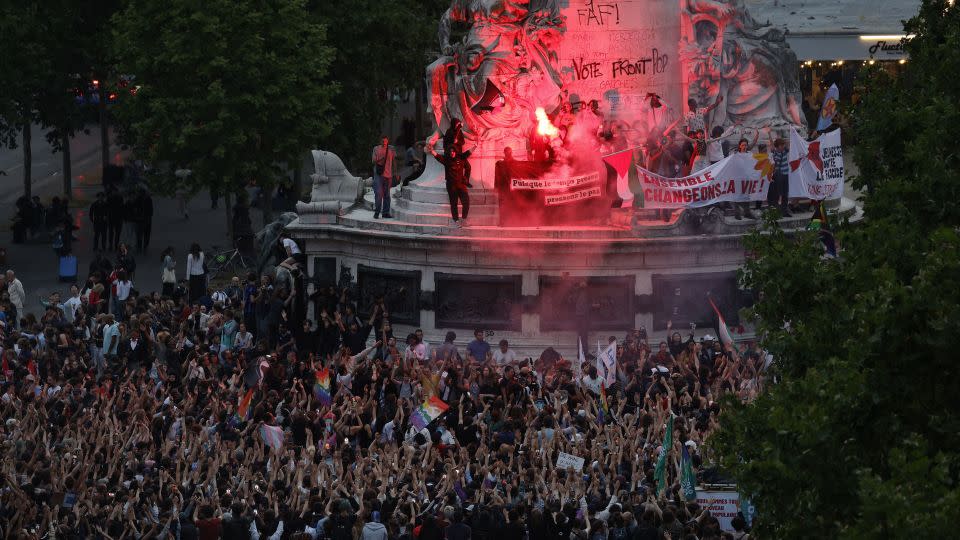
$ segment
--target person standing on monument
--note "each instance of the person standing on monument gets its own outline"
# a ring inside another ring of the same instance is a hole
[[[468,159],[471,151],[463,152],[455,146],[445,151],[444,155],[439,155],[435,149],[430,149],[437,161],[444,165],[446,184],[449,200],[452,221],[453,227],[463,227],[468,215],[470,204],[468,190]],[[462,216],[459,211],[458,202],[462,207]]]
[[[381,144],[373,149],[372,160],[374,167],[373,185],[375,200],[375,207],[374,218],[392,218],[390,211],[390,190],[396,162],[396,153],[393,147],[389,145],[389,138],[385,134],[381,138]]]

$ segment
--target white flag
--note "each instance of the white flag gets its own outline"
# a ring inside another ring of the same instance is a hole
[[[582,339],[578,337],[578,359],[575,371],[576,377],[576,383],[578,386],[581,385],[582,373],[582,367],[586,360],[583,347]]]
[[[616,349],[617,345],[615,341],[609,344],[602,354],[604,367],[605,367],[605,383],[608,388],[616,383]]]

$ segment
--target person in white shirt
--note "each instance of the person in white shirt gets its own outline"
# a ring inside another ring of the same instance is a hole
[[[498,366],[511,365],[516,363],[516,354],[513,350],[509,349],[509,344],[507,340],[504,339],[499,342],[499,348],[493,354],[494,360]]]
[[[235,336],[234,349],[239,350],[248,350],[253,348],[253,338],[252,333],[248,332],[245,324],[241,323],[239,326],[239,330]]]
[[[583,387],[587,390],[592,392],[597,395],[600,395],[603,379],[598,374],[596,366],[592,365],[588,368],[588,372],[582,378],[581,382]]]
[[[291,238],[290,238],[288,233],[284,232],[280,234],[280,242],[283,249],[287,256],[285,260],[280,263],[280,266],[292,271],[305,262],[305,258],[297,243]]]
[[[194,302],[205,294],[207,285],[204,254],[198,243],[193,243],[187,257],[187,262],[186,271],[189,281],[189,301]]]
[[[132,282],[128,279],[126,271],[122,270],[117,273],[117,279],[113,286],[113,293],[112,297],[114,304],[113,314],[121,316],[123,311],[123,305],[129,297],[132,287]]]
[[[75,285],[72,285],[70,290],[71,292],[71,297],[63,303],[63,307],[64,315],[67,321],[72,324],[75,321],[76,313],[79,308],[82,304],[79,288]]]
[[[13,270],[7,270],[6,274],[7,290],[11,304],[16,308],[16,315],[12,323],[14,328],[19,328],[19,319],[25,315],[24,310],[24,303],[26,296],[22,282],[17,279]]]
[[[422,329],[417,328],[414,333],[422,346],[424,351],[424,358],[431,358],[431,347],[429,343],[424,339],[424,335]]]

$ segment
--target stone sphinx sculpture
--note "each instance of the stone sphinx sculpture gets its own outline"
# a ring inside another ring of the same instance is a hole
[[[725,126],[737,124],[758,128],[775,128],[793,125],[802,128],[805,124],[800,108],[801,95],[798,80],[798,64],[796,56],[786,42],[783,30],[758,23],[748,12],[743,0],[683,0],[681,16],[682,23],[681,56],[685,61],[689,84],[687,88],[689,98],[695,99],[700,106],[713,102],[721,95],[724,99],[723,104],[712,112],[710,125]]]
[[[340,158],[334,153],[321,150],[313,150],[312,154],[314,162],[315,172],[310,175],[312,183],[311,199],[309,203],[298,202],[295,209],[305,223],[325,221],[319,215],[326,215],[333,218],[355,204],[362,202],[365,188],[371,185],[371,178],[363,179],[354,176],[348,171]]]

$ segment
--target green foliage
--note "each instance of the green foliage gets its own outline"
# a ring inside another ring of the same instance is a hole
[[[763,538],[900,538],[951,537],[960,497],[960,377],[955,342],[960,333],[960,163],[955,141],[960,137],[960,90],[955,73],[960,72],[960,7],[949,8],[943,0],[926,0],[906,29],[917,36],[906,46],[911,57],[904,73],[894,79],[879,71],[870,74],[854,117],[861,183],[871,182],[875,191],[864,200],[865,220],[856,226],[841,225],[839,236],[843,250],[841,260],[823,260],[814,234],[785,235],[771,223],[745,240],[754,257],[744,267],[745,284],[763,294],[754,309],[760,334],[776,359],[773,369],[780,381],[750,406],[730,403],[713,442],[725,466],[758,509],[756,532]]]
[[[331,131],[330,101],[337,88],[326,78],[333,51],[326,43],[325,29],[308,17],[303,0],[269,0],[239,4],[229,0],[155,2],[148,0],[131,0],[124,11],[114,18],[115,45],[120,72],[135,74],[140,90],[119,103],[116,112],[124,127],[124,137],[139,155],[151,162],[192,169],[192,184],[219,188],[223,192],[238,191],[246,180],[255,179],[262,185],[271,185],[288,164],[297,164],[312,141],[325,136]],[[168,181],[167,192],[177,187]]]
[[[61,21],[42,2],[18,1],[0,3],[0,47],[7,52],[3,65],[3,78],[0,87],[0,143],[10,148],[16,148],[20,132],[23,127],[39,120],[40,102],[44,94],[52,68],[51,53],[53,38],[50,32],[57,32],[56,22]]]
[[[435,59],[438,52],[437,31],[440,19],[451,1],[447,0],[314,0],[310,8],[316,19],[328,27],[331,41],[338,48],[330,69],[331,77],[342,85],[342,90],[334,99],[334,114],[339,126],[331,136],[318,141],[323,148],[337,153],[352,167],[368,167],[370,150],[380,141],[382,119],[395,109],[391,96],[424,87],[426,66]]]

